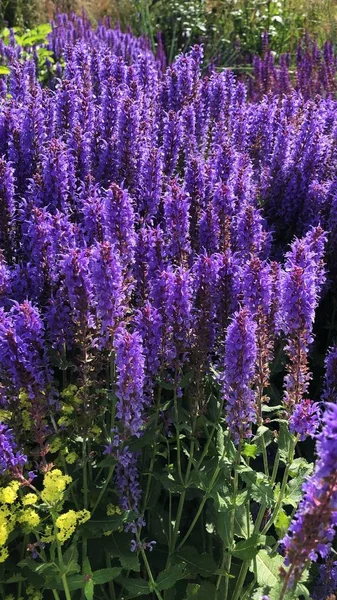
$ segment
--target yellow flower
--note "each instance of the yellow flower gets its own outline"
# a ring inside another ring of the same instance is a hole
[[[55,541],[55,537],[51,526],[47,525],[45,531],[45,535],[43,536],[41,536],[41,541],[47,543],[49,543]]]
[[[74,452],[70,452],[66,457],[65,459],[68,464],[74,464],[78,457],[76,453]]]
[[[0,546],[3,546],[6,542],[10,532],[14,529],[16,517],[12,510],[9,509],[5,504],[0,507]]]
[[[74,532],[77,526],[78,525],[90,519],[90,512],[86,510],[79,511],[69,510],[69,511],[59,516],[56,521],[56,525],[59,530],[57,534],[58,540],[62,543],[69,539]]]
[[[32,493],[27,493],[22,499],[22,504],[25,506],[27,506],[35,504],[38,500],[38,498],[36,494]]]
[[[54,453],[55,453],[60,449],[62,445],[62,441],[61,438],[57,437],[59,438],[55,438],[51,443],[49,447],[49,452]]]
[[[16,481],[12,481],[9,485],[4,488],[3,487],[0,491],[0,501],[6,504],[13,504],[15,501],[17,497],[17,493],[20,486],[20,484]]]
[[[1,409],[0,412],[0,422],[4,423],[8,422],[11,418],[12,414],[12,412],[7,410]]]
[[[117,506],[112,504],[108,504],[107,507],[107,516],[112,516],[116,514],[120,515],[122,514],[122,510]]]
[[[31,508],[26,508],[28,509],[23,510],[21,514],[18,518],[18,521],[24,525],[29,529],[33,529],[38,526],[40,522],[40,518],[38,514],[35,510]]]
[[[62,412],[69,415],[73,413],[74,411],[74,407],[70,406],[72,405],[67,405],[63,404],[62,407]]]
[[[46,502],[54,504],[62,500],[67,485],[73,481],[71,477],[67,475],[63,475],[59,469],[53,469],[45,474],[44,481],[44,488],[41,494],[42,499]]]
[[[9,555],[8,549],[6,548],[1,548],[0,551],[0,563],[4,562],[8,557]]]
[[[58,425],[60,426],[64,425],[66,426],[70,424],[70,420],[66,417],[65,416],[58,419]]]

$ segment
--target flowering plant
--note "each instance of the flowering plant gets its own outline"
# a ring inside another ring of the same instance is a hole
[[[94,30],[85,17],[58,15],[45,44],[55,61],[47,79],[40,81],[35,46],[23,51],[12,31],[7,43],[0,42],[0,56],[10,72],[0,79],[0,592],[4,599],[56,600],[85,598],[187,600],[209,597],[216,600],[308,598],[322,588],[327,595],[334,591],[334,538],[336,520],[336,346],[331,346],[336,330],[334,293],[336,282],[336,104],[330,99],[316,98],[307,102],[297,93],[264,97],[260,104],[247,101],[247,89],[228,72],[201,75],[203,50],[198,45],[167,67],[150,51],[148,41],[112,28],[108,20]],[[317,440],[318,460],[313,461],[313,440]],[[325,353],[325,384],[320,383]],[[321,562],[318,576],[312,563]]]

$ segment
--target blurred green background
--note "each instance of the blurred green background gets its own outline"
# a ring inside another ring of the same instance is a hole
[[[330,40],[337,45],[337,0],[132,0],[0,0],[0,29],[7,23],[11,26],[33,27],[52,18],[56,10],[79,12],[84,9],[93,22],[108,14],[114,19],[119,20],[123,28],[130,26],[136,34],[147,34],[155,45],[155,35],[158,30],[162,32],[166,53],[170,59],[194,43],[204,42],[206,58],[210,62],[216,58],[220,65],[234,65],[241,56],[262,52],[261,40],[263,31],[268,30],[270,45],[276,57],[286,50],[294,53],[299,39],[307,32],[320,43],[326,40]]]

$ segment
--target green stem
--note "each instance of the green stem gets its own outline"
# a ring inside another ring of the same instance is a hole
[[[177,547],[177,551],[182,547],[189,537],[193,530],[197,522],[207,500],[213,488],[222,467],[222,463],[225,456],[225,448],[220,460],[215,470],[209,486],[205,493],[205,494],[201,502],[197,512],[188,530],[183,539]]]
[[[53,515],[54,529],[57,546],[57,552],[58,554],[59,566],[62,573],[64,569],[64,565],[62,551],[61,546],[58,540],[57,535],[57,528],[55,524],[55,519]],[[61,574],[61,578],[66,598],[66,600],[72,600],[68,585],[67,578],[65,573]]]
[[[227,555],[227,560],[224,553],[224,564],[226,571],[228,575],[230,574],[232,559],[232,552],[234,545],[234,532],[235,518],[236,502],[238,491],[238,468],[240,464],[241,460],[241,441],[238,447],[237,452],[234,468],[233,498],[233,509],[230,516],[229,535],[229,541],[231,546]],[[228,596],[229,584],[229,577],[226,577],[225,582],[224,600],[227,600]],[[221,573],[218,577],[217,585],[216,589],[219,590],[222,578]]]
[[[278,447],[277,452],[275,458],[275,463],[274,461],[273,469],[270,482],[272,486],[273,486],[276,480],[277,475],[279,466],[280,458],[279,448]]]
[[[104,494],[109,484],[114,472],[114,466],[111,466],[109,469],[108,475],[104,484],[101,490],[97,500],[91,512],[91,518],[97,509]]]
[[[83,441],[82,450],[83,472],[83,497],[84,509],[88,509],[88,489],[87,466],[86,443],[86,438],[84,437]],[[85,536],[83,536],[82,543],[82,566],[87,556],[87,540]]]
[[[156,409],[154,425],[155,439],[154,437],[153,451],[152,456],[150,462],[147,480],[145,495],[144,494],[143,509],[141,509],[145,512],[149,496],[152,475],[156,456],[157,440],[156,435],[158,422],[159,418],[159,414],[161,399],[161,393],[162,389],[160,385],[157,394]]]
[[[58,593],[55,589],[52,590],[55,600],[60,600],[60,597]]]
[[[149,562],[148,561],[146,554],[140,539],[138,532],[136,534],[136,538],[139,545],[140,550],[148,576],[150,584],[158,599],[159,600],[163,600],[162,596],[158,590],[156,588],[155,580],[154,580]]]
[[[116,600],[116,597],[114,585],[113,581],[111,579],[108,584],[110,596],[110,600]],[[111,559],[110,555],[108,551],[105,552],[106,560],[106,564],[107,568],[111,568]]]
[[[184,481],[182,476],[181,459],[181,452],[180,435],[179,418],[177,398],[177,392],[176,387],[175,385],[174,394],[174,404],[175,426],[176,431],[177,453],[177,461],[178,473],[181,484],[184,485]]]
[[[293,460],[295,448],[296,447],[297,439],[296,441],[292,441],[289,450],[288,458],[285,470],[283,477],[280,491],[278,499],[272,514],[270,518],[263,529],[262,534],[265,535],[269,530],[274,523],[277,517],[280,508],[282,504],[285,492],[286,487],[288,482],[290,468]]]

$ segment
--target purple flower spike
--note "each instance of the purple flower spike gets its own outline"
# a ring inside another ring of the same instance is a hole
[[[138,332],[130,333],[126,330],[125,326],[121,324],[115,333],[114,346],[116,355],[115,360],[117,374],[116,393],[117,399],[116,415],[121,425],[125,439],[133,435],[140,436],[144,420],[143,410],[144,404],[144,355],[140,336]]]
[[[17,445],[14,439],[13,433],[7,426],[0,422],[0,473],[3,475],[7,471],[11,471],[17,467],[22,467],[27,461],[27,457],[19,452],[17,449]]]
[[[255,394],[251,387],[253,382],[255,372],[257,355],[256,336],[256,325],[247,309],[242,309],[234,314],[233,319],[228,328],[225,349],[225,368],[223,386],[223,396],[226,403],[227,415],[226,419],[235,443],[251,435],[251,423],[256,421]]]
[[[327,557],[334,537],[337,524],[337,472],[336,468],[337,454],[337,405],[328,402],[323,418],[323,429],[317,440],[317,454],[318,458],[313,475],[309,479],[303,486],[304,497],[301,502],[289,529],[289,533],[284,537],[283,542],[285,550],[285,564],[290,565],[289,570],[286,574],[285,585],[293,586],[299,580],[308,561],[316,561],[320,555],[323,558]]]

